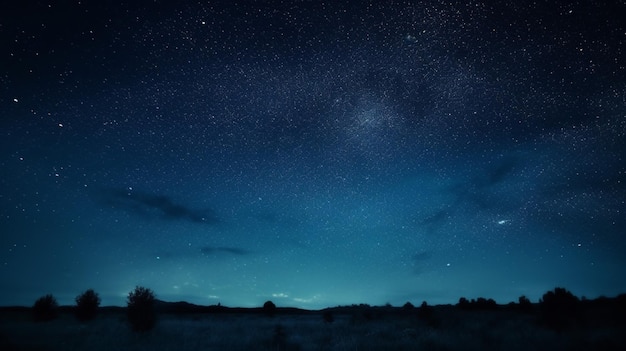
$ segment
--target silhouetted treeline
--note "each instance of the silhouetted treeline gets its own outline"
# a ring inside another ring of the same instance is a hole
[[[487,310],[496,309],[498,306],[495,300],[489,298],[489,299],[481,297],[474,299],[469,300],[465,297],[461,297],[457,305],[460,309],[471,310]]]
[[[583,297],[579,298],[564,288],[558,287],[545,293],[539,301],[533,304],[526,296],[520,296],[517,302],[511,302],[506,305],[498,305],[494,299],[481,297],[474,299],[460,298],[456,306],[447,305],[431,306],[425,301],[417,308],[410,301],[398,307],[387,304],[383,306],[371,306],[367,304],[357,304],[327,308],[319,311],[277,306],[271,301],[266,301],[261,307],[249,308],[227,307],[220,304],[208,306],[197,305],[185,302],[176,302],[172,303],[158,300],[152,290],[139,286],[129,293],[126,308],[116,307],[99,308],[100,298],[94,290],[90,289],[77,296],[75,306],[59,306],[55,297],[51,294],[40,297],[31,308],[34,321],[43,322],[55,319],[60,312],[72,312],[83,323],[96,318],[99,310],[111,311],[126,310],[130,327],[136,331],[149,331],[156,325],[158,314],[260,314],[268,316],[289,315],[318,314],[324,323],[333,323],[339,315],[350,316],[352,321],[357,323],[389,317],[409,316],[433,328],[440,327],[443,318],[453,310],[472,311],[509,311],[515,313],[525,313],[534,317],[539,324],[554,330],[562,330],[574,327],[602,323],[626,325],[626,293],[613,298],[601,297],[590,300]],[[0,310],[20,310],[20,308],[5,307]]]

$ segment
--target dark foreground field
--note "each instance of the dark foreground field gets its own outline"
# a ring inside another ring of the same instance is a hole
[[[330,313],[279,309],[274,316],[268,316],[257,310],[233,310],[219,313],[203,311],[159,311],[157,324],[154,329],[143,333],[133,332],[129,326],[125,310],[121,308],[102,308],[94,320],[84,323],[79,322],[68,308],[62,309],[57,319],[46,322],[34,322],[29,308],[0,308],[0,350],[235,350],[551,350],[626,350],[626,323],[611,306],[587,308],[575,321],[568,322],[556,328],[545,324],[537,307],[524,312],[503,305],[491,310],[466,310],[451,306],[437,306],[422,314],[419,308],[409,310],[405,308],[355,306],[334,309]]]

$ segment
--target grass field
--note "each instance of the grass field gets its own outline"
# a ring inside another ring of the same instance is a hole
[[[522,313],[504,308],[487,311],[463,311],[450,306],[437,306],[428,319],[420,318],[416,313],[378,312],[363,314],[361,309],[346,313],[333,312],[333,323],[325,323],[321,312],[301,313],[279,313],[271,318],[262,314],[244,313],[210,314],[206,313],[180,314],[159,314],[157,326],[152,330],[142,333],[132,332],[123,309],[102,310],[94,321],[80,323],[70,311],[61,312],[58,318],[48,322],[34,322],[28,309],[17,310],[5,309],[0,312],[0,350],[8,350],[194,350],[512,350],[626,350],[626,324],[603,322],[603,312],[597,312],[584,323],[561,331],[552,330],[538,323],[537,313]]]

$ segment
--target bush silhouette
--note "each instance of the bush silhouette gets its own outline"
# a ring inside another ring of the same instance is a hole
[[[128,318],[132,328],[135,331],[141,332],[150,330],[156,325],[156,315],[154,307],[155,301],[155,295],[150,289],[143,287],[137,286],[134,290],[129,293],[127,300],[127,308]]]
[[[518,303],[519,310],[524,312],[528,312],[532,310],[532,305],[531,301],[525,296],[523,295],[519,297],[518,301],[519,305]]]
[[[474,303],[473,301],[474,307],[475,309],[482,310],[496,309],[497,308],[497,304],[495,300],[490,298],[488,299],[482,297],[478,297]]]
[[[578,298],[566,289],[558,287],[553,290],[545,293],[539,303],[543,322],[550,327],[558,330],[566,328],[577,322],[580,316],[580,302]]]
[[[37,299],[33,306],[33,317],[35,321],[40,322],[45,321],[49,321],[55,319],[58,315],[58,304],[55,298],[50,293],[44,296]]]
[[[469,300],[467,298],[463,297],[462,296],[459,300],[459,301],[456,306],[461,309],[470,309],[471,305]]]
[[[94,319],[101,301],[99,296],[93,289],[89,289],[76,297],[76,307],[75,311],[76,313],[76,317],[81,321],[88,321]]]
[[[481,297],[474,299],[469,300],[462,296],[456,306],[460,309],[469,310],[484,310],[497,309],[497,305],[496,301],[490,298],[489,299]]]
[[[433,328],[438,328],[440,324],[439,320],[436,317],[434,308],[425,301],[424,300],[418,309],[417,317],[424,322],[429,326]]]
[[[266,301],[263,305],[263,307],[262,308],[264,313],[269,316],[273,316],[275,314],[276,310],[276,305],[271,301]]]
[[[421,317],[427,318],[431,316],[433,313],[433,309],[431,306],[430,307],[426,301],[423,301],[419,308],[418,313]]]

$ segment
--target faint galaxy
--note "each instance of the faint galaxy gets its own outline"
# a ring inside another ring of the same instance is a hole
[[[161,300],[258,307],[270,299],[280,306],[316,308],[346,304],[455,303],[459,298],[484,296],[505,304],[524,294],[534,300],[556,286],[564,286],[577,295],[591,298],[625,292],[626,244],[626,32],[624,3],[537,3],[457,1],[325,2],[321,1],[143,2],[39,2],[0,5],[0,305],[31,305],[37,297],[52,292],[62,304],[71,304],[78,293],[93,287],[106,305],[124,305],[127,293],[137,285],[149,286]]]

